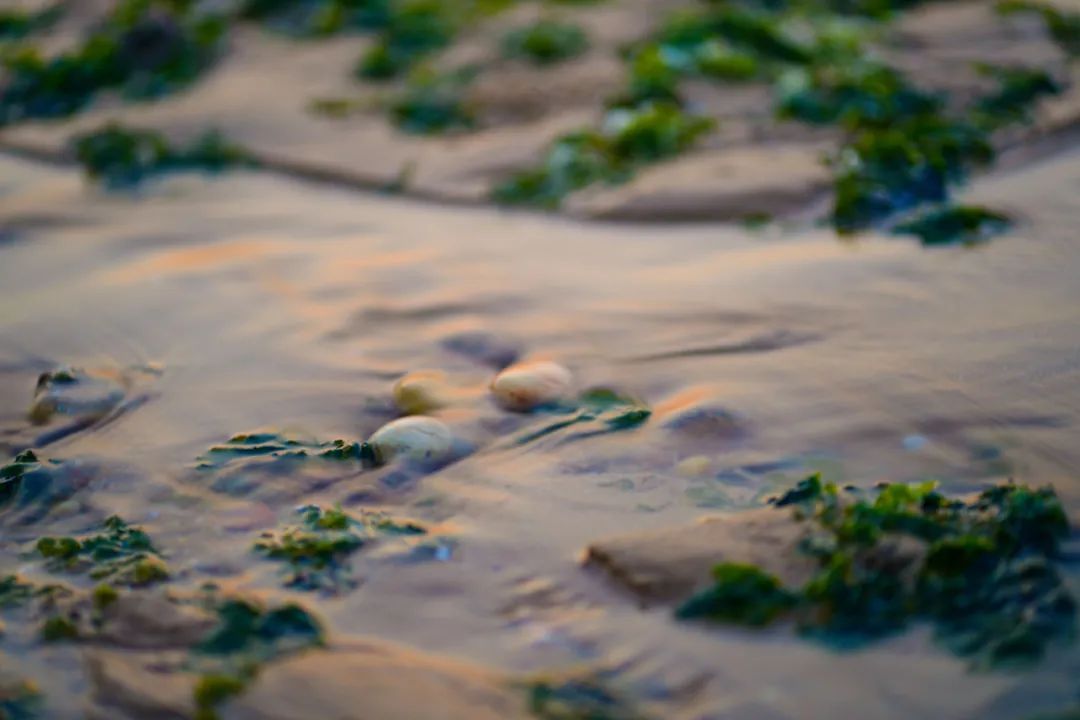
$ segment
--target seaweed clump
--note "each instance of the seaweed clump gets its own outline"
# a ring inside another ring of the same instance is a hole
[[[651,409],[640,400],[608,388],[601,387],[585,391],[575,401],[562,403],[551,408],[555,415],[553,420],[544,422],[540,427],[528,430],[514,440],[514,444],[522,445],[570,428],[574,428],[574,434],[564,435],[564,441],[578,440],[606,433],[632,429],[646,422],[651,416]]]
[[[261,665],[300,651],[324,645],[324,632],[320,622],[300,605],[291,603],[272,608],[265,608],[255,602],[234,598],[215,603],[218,624],[192,651],[192,662],[200,677],[194,689],[196,720],[213,720],[218,717],[217,706],[242,692],[256,676]]]
[[[209,131],[186,146],[173,147],[159,131],[126,128],[116,124],[110,124],[101,129],[78,136],[72,141],[76,157],[89,177],[102,183],[109,189],[125,189],[132,188],[153,177],[175,172],[192,171],[218,173],[231,168],[251,165],[255,162],[245,150],[229,142],[217,131]]]
[[[1068,56],[1073,57],[1080,56],[1080,13],[1059,8],[1046,3],[1027,0],[1004,0],[996,6],[999,13],[1003,15],[1022,14],[1034,14],[1041,17],[1051,37]]]
[[[465,97],[465,91],[476,74],[468,68],[453,72],[439,73],[424,69],[419,70],[412,75],[403,93],[390,104],[390,116],[395,125],[407,133],[428,135],[443,133],[454,130],[468,130],[476,125],[475,113]]]
[[[286,567],[285,586],[304,591],[322,591],[329,594],[336,594],[356,586],[347,563],[348,557],[381,536],[422,535],[427,531],[420,525],[410,522],[399,522],[379,513],[366,513],[359,518],[350,515],[338,508],[324,509],[314,505],[299,508],[300,523],[279,533],[268,533],[255,543],[254,550],[266,558],[284,563]]]
[[[983,65],[978,68],[984,74],[994,79],[999,86],[995,92],[978,100],[973,111],[975,122],[988,129],[992,130],[1015,123],[1025,123],[1031,121],[1030,108],[1041,97],[1060,94],[1062,88],[1046,71],[1035,68]]]
[[[803,588],[784,588],[777,579],[752,566],[723,564],[714,569],[714,585],[686,601],[676,615],[759,627],[781,617],[794,617],[802,633],[837,647],[857,646],[904,630],[913,620],[932,623],[936,639],[949,650],[981,667],[1027,664],[1040,659],[1048,645],[1074,636],[1077,606],[1055,565],[1059,546],[1070,530],[1064,511],[1052,488],[1033,489],[1011,483],[990,488],[971,501],[949,499],[937,492],[933,484],[883,484],[873,499],[846,496],[815,474],[773,502],[778,507],[792,507],[798,517],[811,520],[815,531],[803,541],[802,551],[817,560],[819,571]],[[904,540],[917,543],[922,550],[908,556],[897,549]]]
[[[8,77],[0,89],[0,126],[26,119],[67,117],[80,111],[102,90],[114,90],[131,99],[156,98],[189,84],[209,68],[217,57],[227,26],[221,17],[196,12],[192,3],[161,0],[124,0],[78,47],[48,59],[32,48],[23,48],[4,57],[2,63]]]
[[[713,127],[713,120],[684,113],[675,103],[650,102],[635,108],[618,107],[609,111],[600,129],[580,131],[561,136],[547,153],[538,167],[518,173],[497,187],[494,192],[495,200],[505,204],[519,204],[555,208],[567,194],[598,182],[616,184],[628,180],[637,168],[676,155],[689,147]]]
[[[35,12],[29,12],[16,9],[0,9],[0,41],[21,39],[36,32],[46,29],[58,20],[63,13],[64,7],[60,2]]]
[[[646,720],[646,715],[631,703],[629,699],[612,689],[601,673],[556,679],[536,679],[526,686],[528,708],[531,714],[541,720],[576,720],[580,719],[615,720]]]
[[[1012,225],[1010,218],[1004,214],[976,206],[956,205],[947,205],[942,207],[933,208],[914,217],[895,225],[892,231],[894,234],[913,235],[919,238],[923,245],[941,245],[962,243],[968,245],[975,244],[1007,231]]]
[[[74,495],[77,489],[76,481],[64,461],[40,456],[32,450],[25,450],[17,455],[7,464],[0,467],[0,517],[6,516],[5,521],[13,524],[26,525],[37,521],[48,514],[53,507]]]
[[[577,25],[550,20],[540,20],[530,25],[510,31],[502,40],[503,52],[508,57],[524,59],[535,65],[543,66],[555,64],[582,54],[588,48],[588,39],[584,31]]]
[[[216,469],[226,465],[234,460],[253,457],[292,458],[302,459],[312,457],[340,461],[360,458],[359,443],[337,440],[319,443],[306,442],[274,432],[253,432],[234,435],[224,443],[213,446],[199,458],[198,468],[202,470]]]
[[[386,80],[402,76],[420,61],[434,52],[448,46],[471,10],[463,4],[444,0],[387,0],[385,18],[380,25],[380,32],[375,42],[363,55],[356,66],[355,73],[359,78],[377,81]]]
[[[28,680],[4,676],[0,680],[0,717],[4,720],[31,720],[42,717],[42,695],[36,684]]]
[[[131,526],[115,515],[105,520],[102,533],[81,538],[73,537],[43,537],[38,540],[35,547],[37,553],[46,559],[48,569],[55,571],[86,573],[95,580],[109,580],[127,586],[145,586],[168,579],[169,575],[168,569],[148,534],[140,528]]]

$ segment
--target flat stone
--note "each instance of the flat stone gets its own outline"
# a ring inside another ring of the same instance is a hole
[[[87,709],[87,716],[96,720],[190,720],[196,712],[193,697],[195,676],[182,671],[186,653],[132,653],[110,650],[89,650],[84,655],[87,674],[91,686],[90,705]]]
[[[339,650],[307,653],[264,668],[251,688],[221,710],[222,720],[408,720],[510,720],[527,717],[524,696],[512,690],[507,682],[493,673],[465,664],[386,645],[364,642]]]
[[[795,520],[790,509],[769,507],[710,517],[690,525],[636,533],[596,541],[587,548],[586,565],[600,568],[646,604],[675,602],[684,599],[709,582],[712,567],[723,561],[754,564],[775,575],[787,586],[798,587],[808,581],[815,571],[815,560],[797,551],[799,542],[809,531],[809,524]]]
[[[102,612],[105,622],[95,639],[115,646],[138,649],[188,648],[206,636],[219,620],[200,608],[181,604],[164,592],[123,592]]]

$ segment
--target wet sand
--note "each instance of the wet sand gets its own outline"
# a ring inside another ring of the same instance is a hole
[[[599,538],[677,525],[702,516],[751,507],[812,471],[855,485],[934,478],[949,492],[965,492],[1005,478],[1054,485],[1074,519],[1080,514],[1076,425],[1080,418],[1080,292],[1075,224],[1080,158],[1075,152],[978,183],[966,196],[1023,217],[1016,231],[984,247],[927,249],[906,240],[871,236],[844,242],[826,230],[752,231],[710,224],[651,227],[434,206],[248,173],[212,180],[184,176],[151,186],[141,198],[103,195],[68,170],[5,157],[0,161],[0,441],[9,451],[41,442],[25,416],[39,372],[64,363],[91,368],[159,367],[130,391],[139,400],[114,418],[40,447],[46,456],[82,460],[93,478],[71,513],[7,535],[0,547],[4,572],[30,567],[16,556],[31,536],[77,530],[113,511],[146,528],[165,551],[178,593],[209,580],[266,598],[297,598],[327,622],[331,647],[381,641],[490,668],[510,677],[584,667],[612,668],[615,684],[663,718],[1013,719],[1069,702],[1075,694],[1076,650],[1058,650],[1033,672],[976,674],[915,631],[856,653],[838,654],[795,639],[786,628],[758,633],[677,624],[665,607],[647,607],[580,562],[585,547]],[[441,369],[472,398],[439,414],[476,452],[434,474],[302,470],[235,497],[212,491],[193,469],[199,454],[236,433],[270,427],[321,439],[362,439],[391,416],[390,387],[398,375],[423,368]],[[358,588],[336,599],[282,590],[277,567],[250,554],[253,538],[288,521],[295,505],[339,502],[347,508],[382,508],[426,523],[448,551],[425,563],[378,551],[354,556]],[[482,391],[494,370],[454,349],[463,333],[484,333],[490,342],[567,364],[581,386],[613,385],[644,398],[655,412],[639,429],[569,442],[553,438],[509,448],[504,438],[530,421],[498,410]],[[54,717],[80,717],[91,685],[79,646],[37,646],[16,631],[4,646],[5,662],[44,688]],[[689,473],[682,460],[706,455],[705,470]]]

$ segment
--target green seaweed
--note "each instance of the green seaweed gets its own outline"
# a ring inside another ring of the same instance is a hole
[[[454,130],[468,130],[476,125],[475,113],[465,98],[465,92],[475,75],[473,69],[465,69],[441,74],[425,69],[419,70],[412,75],[403,93],[390,104],[391,118],[396,126],[407,133],[424,135],[445,133]]]
[[[20,453],[6,465],[0,467],[0,512],[8,516],[8,520],[14,524],[30,524],[41,519],[56,505],[71,497],[77,491],[77,485],[68,467],[63,461],[42,457],[30,449]]]
[[[525,686],[529,713],[540,720],[646,720],[646,716],[631,703],[629,699],[614,691],[600,674],[560,679],[536,679]]]
[[[607,388],[595,388],[581,394],[577,401],[550,408],[556,414],[553,420],[542,423],[538,428],[530,429],[513,439],[513,445],[523,445],[572,427],[576,430],[573,434],[564,434],[564,441],[578,440],[605,433],[635,428],[647,421],[652,411],[639,400]]]
[[[72,641],[78,639],[79,635],[77,627],[70,619],[59,616],[51,616],[44,621],[40,629],[40,636],[43,641],[49,643]]]
[[[974,244],[1008,231],[1012,226],[1012,221],[1004,214],[976,206],[954,205],[945,205],[922,213],[893,227],[892,232],[896,234],[918,236],[924,245],[967,244]]]
[[[839,232],[850,232],[866,228],[898,212],[926,203],[942,202],[947,198],[949,185],[964,179],[973,168],[990,163],[995,154],[986,133],[969,123],[931,114],[901,120],[886,127],[865,129],[855,133],[850,141],[840,152],[834,164],[835,197],[831,220]]]
[[[0,677],[0,720],[34,720],[45,716],[42,712],[43,698],[41,692],[32,681],[5,677]]]
[[[198,470],[213,470],[220,469],[238,460],[261,457],[288,459],[320,459],[334,461],[358,460],[361,456],[359,443],[346,441],[341,439],[319,443],[303,441],[275,432],[253,432],[235,435],[224,443],[213,446],[205,453],[198,458]]]
[[[193,648],[193,652],[204,659],[226,661],[236,667],[248,667],[273,660],[298,650],[323,645],[324,633],[320,622],[300,605],[290,603],[267,609],[254,602],[243,599],[231,598],[223,601],[215,609],[218,616],[218,625],[200,642]]]
[[[1006,15],[1023,13],[1036,14],[1042,18],[1051,37],[1068,56],[1073,57],[1080,56],[1080,13],[1059,8],[1046,3],[1027,0],[1005,0],[996,6],[999,13]]]
[[[778,580],[753,566],[734,563],[723,563],[713,569],[714,586],[695,596],[678,608],[676,616],[681,619],[706,618],[718,621],[753,626],[765,626],[795,605],[795,596],[783,588]]]
[[[608,112],[600,129],[583,131],[565,135],[550,149],[539,167],[520,172],[495,188],[493,198],[500,203],[555,207],[566,195],[596,182],[617,183],[627,180],[636,168],[676,155],[692,145],[715,125],[707,118],[686,114],[674,104],[649,102],[633,109],[617,107]]]
[[[524,59],[536,65],[545,66],[555,64],[582,54],[588,48],[588,39],[584,31],[577,25],[545,19],[526,26],[512,30],[505,35],[502,41],[503,52],[507,57]]]
[[[59,2],[34,12],[30,12],[17,9],[0,9],[0,42],[7,40],[18,40],[48,28],[56,22],[64,12],[64,4]]]
[[[330,594],[340,593],[355,586],[348,564],[348,557],[381,536],[420,535],[427,531],[421,526],[411,522],[400,522],[379,513],[365,513],[358,518],[347,514],[339,508],[323,509],[313,504],[299,509],[302,522],[277,533],[268,533],[255,543],[254,550],[264,557],[286,564],[284,586],[305,591],[320,591]]]
[[[1045,96],[1061,94],[1061,87],[1048,73],[1041,69],[1020,67],[1004,67],[980,65],[980,72],[996,80],[999,86],[994,93],[980,99],[973,110],[975,122],[991,130],[1015,123],[1024,123],[1032,121],[1030,107],[1039,99]]]
[[[108,579],[118,584],[132,586],[143,586],[166,580],[169,576],[167,567],[147,534],[139,528],[130,526],[117,516],[112,516],[104,521],[102,533],[81,538],[73,537],[43,537],[38,540],[35,547],[37,553],[46,559],[48,570],[77,573],[87,573],[92,579],[101,580]]]
[[[231,698],[243,693],[247,686],[248,679],[231,675],[219,674],[206,674],[199,677],[194,690],[194,697],[196,709],[195,720],[215,720],[219,717],[216,711],[216,707]]]
[[[227,169],[255,164],[246,151],[230,143],[218,131],[208,131],[187,146],[173,147],[161,133],[151,130],[127,128],[113,123],[100,129],[77,136],[72,143],[77,158],[89,177],[104,184],[108,189],[125,189],[132,188],[151,178],[171,173],[197,171],[219,173]]]
[[[401,76],[430,54],[445,47],[450,43],[469,13],[461,4],[445,0],[390,0],[386,19],[379,36],[374,45],[366,51],[358,63],[355,72],[358,77],[370,80],[383,80]]]
[[[792,69],[781,76],[778,85],[777,113],[784,118],[795,119],[812,124],[841,124],[851,127],[888,126],[899,119],[940,111],[941,98],[911,87],[901,74],[886,66],[867,62],[853,62]]]
[[[385,24],[389,15],[389,0],[245,0],[238,10],[238,18],[260,21],[272,30],[294,37],[323,37],[347,30],[361,30],[381,27]]]
[[[23,605],[36,595],[36,586],[31,583],[25,582],[17,575],[10,574],[0,578],[0,608],[8,608]]]
[[[255,602],[239,598],[227,598],[213,602],[213,608],[218,617],[218,625],[192,649],[192,665],[201,675],[193,690],[197,720],[213,720],[218,717],[217,707],[230,698],[242,693],[264,664],[303,650],[323,646],[324,633],[321,623],[302,606],[292,603],[267,608]]]
[[[223,18],[190,10],[185,3],[173,3],[162,0],[126,0],[117,5],[110,16],[92,31],[78,47],[47,59],[33,48],[24,48],[3,57],[2,63],[8,77],[0,90],[0,126],[26,119],[66,117],[77,113],[89,104],[100,90],[115,90],[132,99],[155,98],[188,85],[210,67],[219,54],[226,27]]]
[[[1029,664],[1041,658],[1048,646],[1074,637],[1077,606],[1055,565],[1059,544],[1070,532],[1065,512],[1052,489],[1005,484],[990,488],[971,501],[946,499],[931,483],[882,485],[873,500],[842,495],[834,485],[822,483],[819,476],[811,476],[773,502],[779,507],[794,507],[798,518],[810,518],[817,530],[802,543],[802,550],[820,563],[818,572],[802,589],[783,588],[777,579],[752,566],[718,565],[713,586],[687,600],[677,615],[759,626],[784,615],[794,616],[804,634],[837,647],[852,647],[903,631],[912,621],[930,622],[940,644],[977,666],[993,668]],[[925,550],[905,557],[897,554],[895,542],[904,536],[917,540]]]

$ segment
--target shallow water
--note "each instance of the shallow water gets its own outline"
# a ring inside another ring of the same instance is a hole
[[[429,523],[443,550],[424,563],[389,553],[360,553],[353,562],[360,586],[341,597],[295,594],[327,620],[333,642],[350,635],[377,637],[519,673],[588,665],[614,668],[629,692],[657,702],[666,718],[1012,718],[1067,702],[1075,693],[1076,653],[1058,650],[1036,672],[974,675],[917,631],[858,653],[835,654],[775,632],[761,634],[678,626],[664,609],[644,609],[577,561],[588,542],[613,534],[676,524],[710,513],[753,505],[812,470],[858,485],[935,477],[949,490],[966,491],[1006,477],[1055,486],[1074,518],[1080,509],[1076,424],[1080,419],[1080,253],[1075,234],[1080,155],[1072,153],[1014,174],[981,181],[970,196],[1026,217],[1016,232],[984,247],[928,250],[906,240],[868,237],[849,242],[815,229],[751,231],[729,226],[638,227],[426,205],[389,197],[361,195],[264,175],[174,179],[137,198],[101,195],[67,170],[0,158],[0,448],[39,446],[48,457],[82,459],[91,480],[71,514],[6,533],[2,569],[18,568],[17,550],[34,535],[83,529],[111,511],[146,527],[166,553],[180,587],[213,580],[229,587],[283,597],[277,567],[250,554],[253,537],[288,520],[295,506],[313,501],[385,509]],[[215,492],[194,465],[206,448],[240,432],[271,427],[322,440],[363,438],[391,417],[390,385],[407,370],[444,369],[465,398],[441,416],[475,452],[434,474],[313,468],[258,476],[258,483],[232,495]],[[515,448],[505,439],[531,422],[498,410],[483,393],[494,368],[460,350],[465,333],[481,333],[504,354],[554,358],[572,368],[580,386],[612,385],[647,400],[655,414],[639,429],[568,442],[559,435]],[[51,433],[25,420],[39,372],[65,364],[134,373],[126,404],[89,427]],[[78,716],[84,684],[76,650],[59,646],[7,660],[46,687],[57,717]],[[681,460],[708,456],[708,471],[692,477],[676,468]]]

